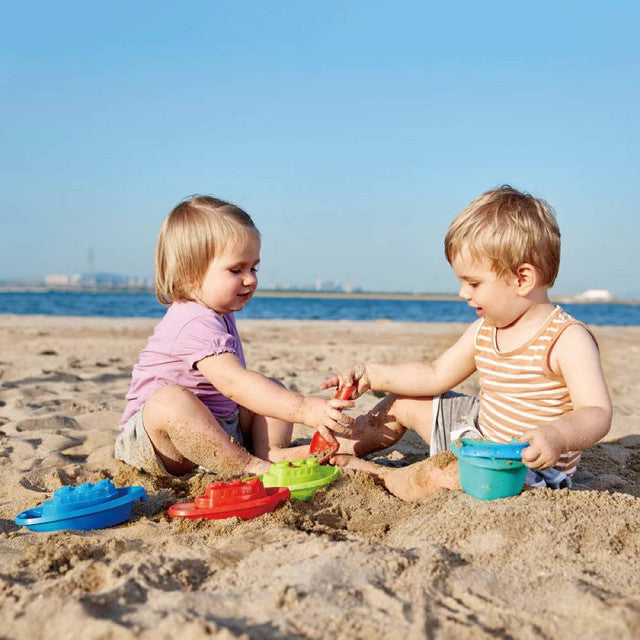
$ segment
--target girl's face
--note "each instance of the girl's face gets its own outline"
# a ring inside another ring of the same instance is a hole
[[[511,324],[520,317],[526,308],[526,304],[517,293],[518,280],[516,274],[505,279],[499,276],[494,272],[488,259],[476,260],[472,258],[467,250],[462,250],[452,261],[452,267],[461,284],[459,296],[475,309],[478,317],[484,317],[487,324],[501,329]]]
[[[211,261],[199,288],[195,293],[197,300],[209,308],[220,314],[224,314],[242,310],[253,295],[258,285],[257,269],[260,259],[260,239],[250,235],[249,237],[232,245]]]

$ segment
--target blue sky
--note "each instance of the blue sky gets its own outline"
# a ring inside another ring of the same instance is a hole
[[[640,89],[640,6],[637,2],[435,3],[421,2],[237,2],[46,2],[4,3],[0,37],[0,230],[0,280],[87,271],[89,249],[97,270],[152,276],[155,238],[164,215],[187,194],[210,193],[238,203],[253,216],[263,235],[261,283],[306,284],[320,278],[354,282],[370,290],[455,291],[457,283],[442,253],[444,232],[454,215],[485,189],[507,182],[547,199],[556,209],[563,234],[563,262],[554,293],[575,293],[587,288],[610,288],[616,295],[640,298],[639,269],[640,212],[638,204]]]

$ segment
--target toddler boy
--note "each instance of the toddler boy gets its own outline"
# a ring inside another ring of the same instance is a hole
[[[375,408],[357,419],[351,440],[341,440],[341,450],[361,456],[397,442],[407,429],[413,429],[430,445],[430,456],[448,449],[452,438],[475,436],[498,442],[509,442],[513,437],[530,445],[523,450],[522,462],[530,468],[526,481],[536,486],[569,486],[580,459],[580,452],[599,441],[610,429],[612,409],[595,339],[586,327],[549,301],[548,291],[556,279],[560,258],[560,233],[552,208],[545,202],[506,185],[482,194],[456,217],[445,236],[445,254],[460,282],[459,296],[477,311],[478,318],[454,345],[432,362],[417,362],[395,365],[370,363],[354,365],[322,383],[322,388],[356,386],[355,398],[369,389],[390,393]],[[339,465],[368,471],[381,479],[390,492],[407,501],[428,495],[441,487],[459,488],[456,462],[444,466],[431,459],[401,468],[386,468],[350,455],[339,455],[332,461]],[[478,399],[449,391],[478,370],[480,394]]]

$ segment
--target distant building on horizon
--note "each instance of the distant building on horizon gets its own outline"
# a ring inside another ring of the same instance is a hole
[[[44,278],[44,285],[50,287],[72,287],[79,286],[82,278],[80,274],[74,274],[70,276],[66,274],[47,274]]]
[[[610,290],[602,289],[589,289],[575,296],[576,300],[584,301],[603,302],[607,302],[613,300],[613,296]]]
[[[128,276],[115,273],[101,272],[69,275],[65,274],[49,274],[45,275],[42,281],[45,287],[56,289],[74,289],[85,290],[89,289],[112,290],[125,290],[134,291],[147,289],[152,290],[155,284],[155,280],[151,278],[147,278],[136,276]]]

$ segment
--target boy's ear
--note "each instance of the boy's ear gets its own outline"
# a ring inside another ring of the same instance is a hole
[[[517,294],[523,297],[527,295],[537,286],[539,279],[539,275],[537,269],[532,265],[528,263],[523,263],[518,268],[516,272],[516,278]]]

